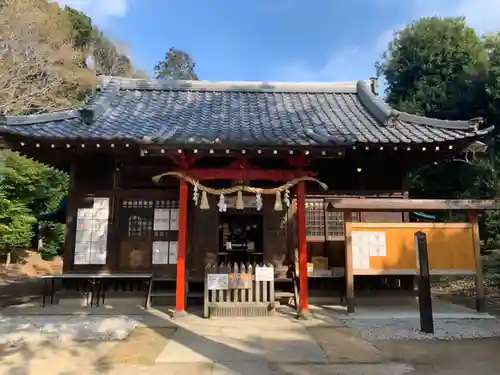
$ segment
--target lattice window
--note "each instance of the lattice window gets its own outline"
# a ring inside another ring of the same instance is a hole
[[[122,202],[122,207],[125,208],[153,208],[153,201],[151,200],[125,200],[123,201]]]
[[[344,212],[327,212],[328,236],[341,237],[345,236],[344,229]],[[352,221],[360,221],[360,213],[356,212],[352,212]]]
[[[323,199],[306,199],[305,205],[306,223],[307,236],[324,236],[324,220]]]
[[[325,236],[325,231],[324,222],[325,216],[323,199],[307,198],[305,204],[306,222],[307,236]],[[344,217],[342,212],[326,212],[328,231],[328,236],[338,237],[342,237],[345,235],[344,230]],[[360,221],[360,215],[357,211],[352,214],[352,221]]]
[[[153,220],[147,217],[136,215],[131,215],[128,219],[128,237],[141,237],[152,231],[153,227]]]
[[[138,237],[147,236],[153,229],[153,219],[151,213],[154,206],[154,201],[150,200],[134,199],[130,199],[126,200],[122,200],[121,206],[128,211],[125,215],[127,215],[127,235],[130,237]]]

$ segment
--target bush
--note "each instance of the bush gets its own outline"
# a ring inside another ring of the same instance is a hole
[[[41,224],[39,235],[43,240],[43,245],[40,251],[40,255],[45,259],[50,259],[58,255],[62,255],[64,251],[64,247],[66,232],[66,226],[63,224],[46,222]]]
[[[36,219],[32,216],[30,216],[26,207],[21,203],[8,200],[0,191],[0,251],[5,252],[9,252],[18,248],[25,248],[29,246],[32,238],[32,226]]]

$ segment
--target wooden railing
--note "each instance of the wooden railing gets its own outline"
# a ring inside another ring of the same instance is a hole
[[[205,318],[216,316],[269,316],[274,313],[275,305],[274,276],[274,268],[270,266],[248,265],[235,263],[234,265],[224,264],[208,264],[205,269],[204,314]]]

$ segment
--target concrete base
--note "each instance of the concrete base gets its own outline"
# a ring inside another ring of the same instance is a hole
[[[296,319],[297,318],[299,320],[308,320],[312,319],[312,317],[311,313],[309,309],[301,309],[297,315]]]
[[[170,315],[172,319],[176,319],[180,318],[185,317],[189,314],[184,310],[180,310],[172,309],[173,310],[169,310],[169,315]]]

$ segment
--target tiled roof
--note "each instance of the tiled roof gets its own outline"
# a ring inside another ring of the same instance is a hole
[[[84,109],[29,116],[5,116],[0,119],[0,135],[13,134],[32,138],[121,140],[129,142],[140,141],[153,142],[169,145],[208,145],[225,147],[250,146],[326,146],[349,145],[358,143],[369,144],[436,143],[476,137],[490,130],[479,130],[480,121],[446,121],[407,114],[389,108],[380,97],[373,94],[369,81],[341,83],[279,83],[180,81],[161,81],[108,77],[103,77],[100,89]]]

